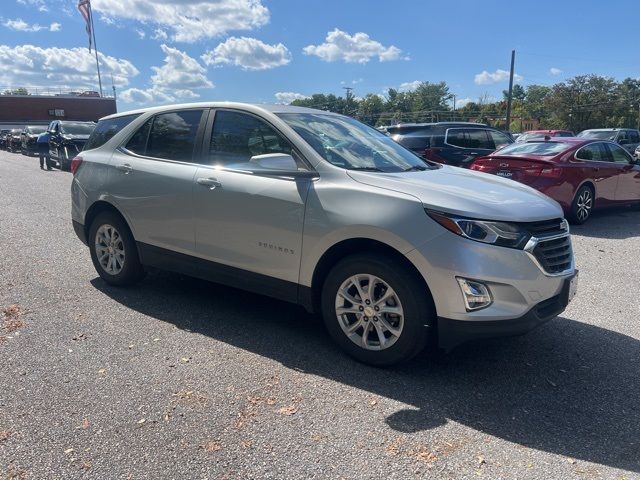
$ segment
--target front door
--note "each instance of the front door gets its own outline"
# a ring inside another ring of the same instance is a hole
[[[176,252],[195,255],[193,190],[194,178],[198,165],[193,161],[199,153],[196,149],[206,122],[202,109],[189,109],[159,114],[146,121],[123,147],[115,151],[110,163],[109,189],[114,201],[128,220],[136,240],[145,244]]]
[[[289,282],[298,283],[306,196],[312,182],[308,179],[280,178],[260,175],[260,166],[250,160],[253,156],[272,153],[284,153],[298,156],[289,142],[270,125],[258,117],[250,114],[231,110],[217,110],[210,135],[205,140],[203,159],[208,165],[199,167],[196,176],[194,196],[195,201],[196,247],[199,256],[210,261]]]
[[[575,155],[575,159],[583,163],[583,177],[592,180],[596,188],[596,201],[601,204],[607,204],[615,201],[618,180],[619,168],[612,160],[611,155],[604,142],[594,142],[584,146],[577,151]]]
[[[608,143],[607,146],[618,171],[618,180],[616,194],[616,201],[629,202],[640,200],[640,166],[636,165],[632,157],[621,147],[613,143]]]

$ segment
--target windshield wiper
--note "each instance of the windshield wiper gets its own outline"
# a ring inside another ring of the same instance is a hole
[[[376,167],[351,167],[350,170],[361,171],[381,172],[383,172],[385,171],[381,169]]]
[[[416,171],[423,171],[427,170],[427,167],[418,165],[414,166],[412,166],[404,170],[403,171],[403,172]]]

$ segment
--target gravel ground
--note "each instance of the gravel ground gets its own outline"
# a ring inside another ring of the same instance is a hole
[[[39,479],[110,479],[359,478],[640,479],[640,298],[637,293],[640,252],[640,210],[623,209],[596,216],[587,226],[574,228],[574,241],[580,276],[579,294],[562,316],[524,337],[470,344],[433,360],[424,356],[402,367],[382,371],[355,363],[337,350],[318,321],[293,305],[170,273],[153,273],[131,290],[110,288],[96,276],[87,250],[74,235],[69,217],[70,173],[39,171],[37,159],[0,151],[0,309],[0,477]]]

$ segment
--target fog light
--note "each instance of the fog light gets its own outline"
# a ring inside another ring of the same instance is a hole
[[[467,311],[472,311],[485,308],[491,305],[493,300],[489,289],[486,285],[480,282],[457,277],[456,277],[462,292],[465,305]]]

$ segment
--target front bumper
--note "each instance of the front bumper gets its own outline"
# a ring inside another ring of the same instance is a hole
[[[572,279],[577,278],[577,272],[569,278],[565,278],[563,288],[559,294],[536,305],[525,314],[517,318],[506,320],[488,320],[474,321],[456,320],[439,317],[437,325],[439,347],[448,351],[461,344],[474,340],[522,335],[553,319],[563,312],[571,300]]]

